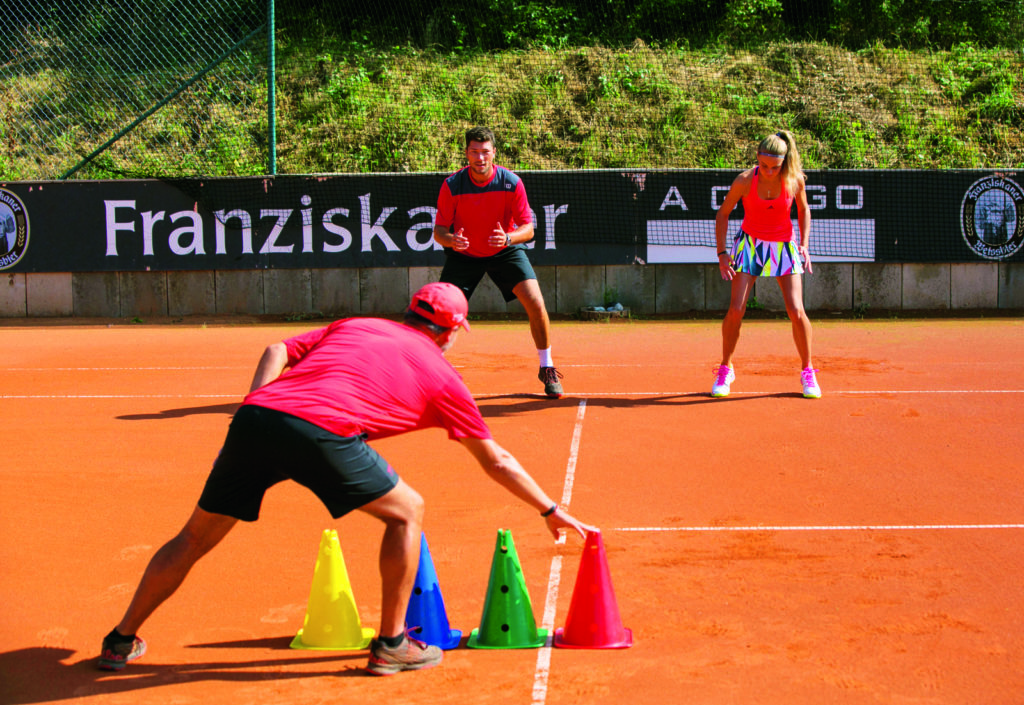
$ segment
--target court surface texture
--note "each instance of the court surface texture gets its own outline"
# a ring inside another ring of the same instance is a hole
[[[498,530],[511,530],[538,627],[564,627],[584,544],[576,535],[554,542],[540,517],[489,480],[466,452],[439,430],[422,431],[373,444],[428,503],[424,528],[452,627],[465,635],[437,669],[376,679],[363,674],[367,652],[291,649],[289,645],[303,624],[321,533],[336,528],[362,625],[376,629],[380,615],[377,553],[383,526],[360,512],[334,522],[310,493],[287,483],[269,491],[258,523],[240,524],[140,631],[150,651],[118,675],[95,670],[100,640],[118,622],[150,557],[186,521],[265,346],[323,323],[4,325],[5,355],[0,407],[4,442],[0,470],[0,703],[292,704],[395,702],[528,705],[579,703],[1018,705],[1024,701],[1024,364],[1024,321],[1008,318],[956,320],[814,320],[814,348],[822,399],[801,398],[797,358],[787,320],[748,320],[742,330],[731,397],[713,400],[709,394],[721,347],[719,321],[554,322],[553,351],[567,393],[559,400],[544,399],[526,322],[474,322],[448,355],[471,389],[496,439],[578,518],[600,527],[622,623],[634,633],[627,649],[468,649],[464,638],[480,624]]]

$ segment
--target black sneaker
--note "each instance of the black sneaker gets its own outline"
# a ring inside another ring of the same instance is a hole
[[[563,390],[561,383],[558,381],[564,376],[554,367],[540,367],[538,378],[545,386],[545,394],[550,398],[558,398],[562,396]]]
[[[370,655],[366,671],[375,675],[391,675],[404,671],[418,670],[435,666],[440,663],[443,657],[443,652],[439,647],[426,644],[407,635],[398,647],[388,647],[382,641],[375,639],[370,642]]]
[[[143,656],[146,651],[146,644],[143,639],[136,637],[130,642],[116,643],[108,637],[104,638],[101,649],[101,655],[98,662],[98,668],[102,670],[117,671],[124,669],[127,664]]]

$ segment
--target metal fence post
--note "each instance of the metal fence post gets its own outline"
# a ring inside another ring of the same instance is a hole
[[[275,0],[268,0],[267,18],[268,34],[268,75],[267,79],[268,103],[268,170],[270,175],[276,175],[276,65],[275,42]]]

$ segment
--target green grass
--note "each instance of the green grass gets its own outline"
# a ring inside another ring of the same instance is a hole
[[[676,47],[653,49],[639,42],[627,50],[597,47],[519,50],[488,54],[442,54],[402,48],[385,51],[353,51],[351,46],[324,35],[282,48],[278,58],[277,109],[277,173],[415,172],[452,170],[462,165],[461,140],[466,127],[487,124],[496,130],[501,163],[516,169],[667,168],[741,168],[750,164],[754,143],[781,127],[795,132],[807,168],[1024,168],[1024,54],[963,44],[948,51],[912,51],[875,45],[857,52],[815,43],[779,44],[752,51],[714,46],[693,51]],[[172,102],[81,174],[85,179],[123,176],[258,175],[266,171],[266,105],[260,103],[258,85],[213,85],[203,80],[192,95]],[[14,78],[0,86],[0,179],[53,178],[104,141],[123,116],[97,97],[77,114],[61,100],[61,88],[74,82],[54,72]],[[62,124],[58,139],[45,136],[40,126]]]

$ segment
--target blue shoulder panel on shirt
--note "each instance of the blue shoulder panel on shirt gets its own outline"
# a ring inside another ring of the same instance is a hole
[[[505,167],[495,166],[496,172],[494,177],[486,186],[480,187],[473,183],[467,167],[451,175],[446,179],[449,189],[453,196],[491,192],[513,192],[520,181],[520,177]]]

